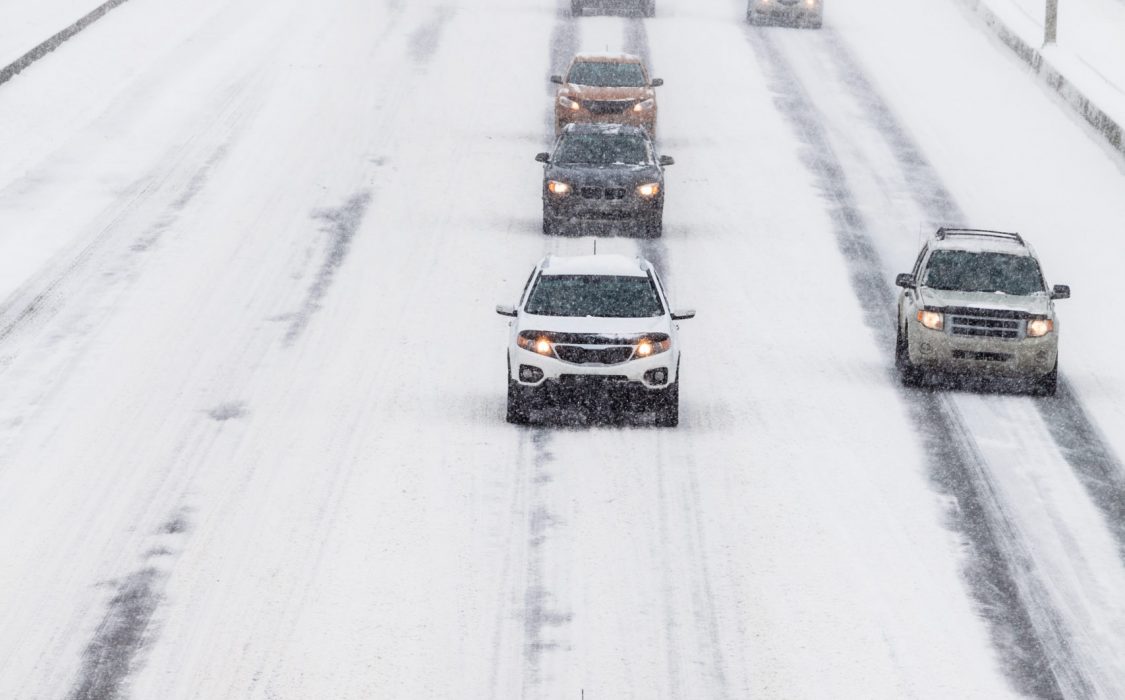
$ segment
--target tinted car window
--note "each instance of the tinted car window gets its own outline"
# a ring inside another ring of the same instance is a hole
[[[594,87],[645,87],[644,75],[640,65],[635,63],[585,62],[574,63],[567,78],[569,83]]]
[[[937,251],[930,257],[923,284],[934,289],[974,292],[998,292],[1011,295],[1024,295],[1044,291],[1042,277],[1037,261],[1031,257],[996,253],[957,251]]]
[[[586,317],[639,318],[661,316],[664,310],[652,281],[647,277],[596,275],[542,275],[533,289],[525,308],[526,313],[536,315]]]
[[[641,136],[622,134],[570,134],[561,140],[553,161],[560,164],[610,165],[615,164],[651,164],[651,157],[646,140]]]

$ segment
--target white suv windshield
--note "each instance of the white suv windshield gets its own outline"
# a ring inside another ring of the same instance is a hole
[[[923,284],[933,289],[973,292],[990,292],[1021,296],[1044,291],[1042,276],[1037,262],[1033,257],[996,253],[945,250],[934,252],[929,261]]]
[[[526,312],[534,315],[584,317],[639,318],[661,316],[665,311],[652,281],[647,277],[596,275],[543,275],[535,285],[525,307]]]

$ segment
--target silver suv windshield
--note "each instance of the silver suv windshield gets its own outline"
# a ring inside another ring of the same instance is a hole
[[[1022,296],[1044,291],[1043,279],[1037,262],[1033,257],[1001,253],[948,250],[938,250],[931,255],[922,284],[932,289],[971,292],[987,292]]]
[[[598,275],[542,275],[533,289],[525,307],[526,312],[534,315],[580,317],[639,318],[660,316],[665,312],[652,280],[647,277]]]
[[[644,75],[641,66],[635,63],[595,62],[578,62],[573,65],[568,76],[568,83],[593,87],[645,87]]]

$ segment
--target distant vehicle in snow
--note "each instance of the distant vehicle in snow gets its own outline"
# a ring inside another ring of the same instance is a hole
[[[984,230],[941,228],[922,248],[912,272],[898,275],[895,284],[901,288],[897,318],[896,365],[906,386],[921,385],[930,371],[1016,378],[1029,382],[1034,394],[1055,395],[1058,372],[1058,324],[1053,301],[1070,297],[1070,287],[1061,284],[1048,289],[1034,251],[1019,234]]]
[[[747,18],[750,23],[755,25],[768,24],[784,24],[792,26],[802,26],[817,29],[822,26],[823,18],[823,0],[749,0],[747,12]]]
[[[650,79],[645,65],[639,57],[628,54],[579,54],[572,61],[565,76],[555,75],[550,77],[552,82],[561,86],[556,90],[555,111],[556,135],[568,124],[589,122],[629,124],[644,127],[651,135],[655,135],[657,108],[655,88],[663,85],[662,79]]]
[[[654,142],[643,129],[633,126],[590,124],[573,124],[566,127],[556,141],[554,152],[537,154],[536,160],[545,164],[542,193],[544,234],[553,235],[560,233],[565,225],[580,224],[585,221],[623,221],[638,227],[645,236],[658,237],[662,234],[664,198],[664,167],[675,163],[670,156],[656,156]]]
[[[571,0],[571,15],[576,16],[583,16],[585,8],[594,8],[624,11],[637,11],[646,17],[655,17],[655,0]]]
[[[615,254],[571,257],[545,257],[534,269],[516,306],[497,306],[497,313],[511,318],[508,357],[507,421],[519,424],[530,422],[532,411],[545,407],[583,404],[592,407],[655,413],[655,423],[663,427],[675,427],[679,420],[680,348],[677,336],[677,322],[695,317],[694,310],[671,310],[665,290],[653,265],[645,260]]]

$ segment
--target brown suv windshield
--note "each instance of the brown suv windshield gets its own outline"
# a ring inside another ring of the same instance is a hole
[[[597,62],[578,62],[573,65],[569,74],[568,82],[572,84],[596,87],[645,87],[644,75],[640,65],[635,63]]]

